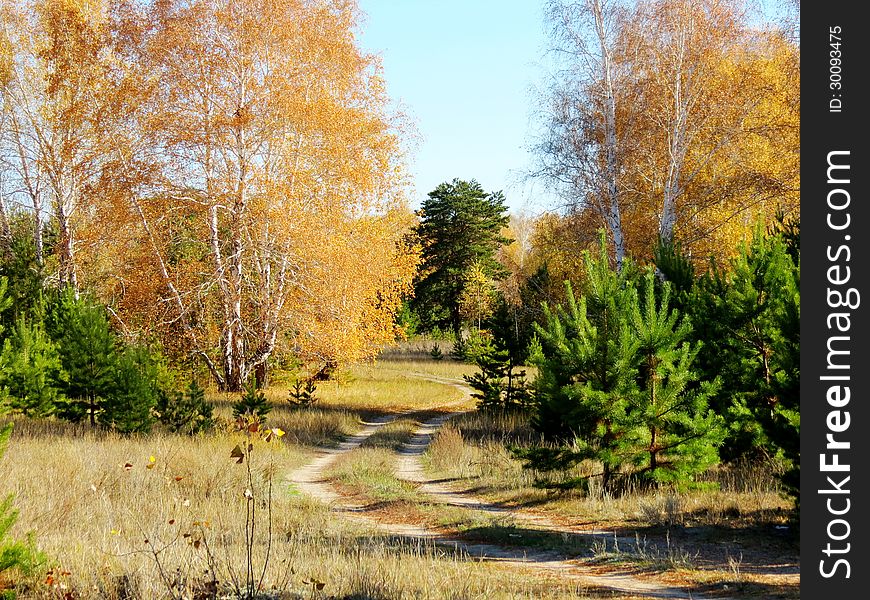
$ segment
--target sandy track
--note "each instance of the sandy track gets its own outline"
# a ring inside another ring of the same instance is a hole
[[[329,505],[334,511],[343,513],[347,518],[363,522],[388,534],[415,540],[427,540],[440,546],[448,546],[468,556],[518,567],[545,571],[593,588],[601,588],[617,593],[661,599],[688,600],[694,597],[686,591],[629,575],[613,573],[584,573],[580,561],[572,560],[556,552],[534,548],[511,548],[485,543],[474,543],[451,537],[431,528],[409,523],[387,523],[366,514],[366,506],[355,503],[337,493],[327,480],[326,473],[339,456],[356,448],[385,424],[414,412],[408,412],[376,418],[366,423],[360,432],[348,438],[335,448],[323,450],[313,461],[290,474],[289,478],[300,492]],[[400,450],[396,470],[397,477],[419,484],[420,491],[429,495],[438,502],[509,516],[543,530],[573,532],[544,518],[488,504],[472,497],[452,491],[441,484],[431,481],[425,476],[420,460],[434,434],[446,421],[463,412],[455,410],[430,419],[423,424]],[[455,380],[436,377],[421,376],[428,379],[456,387],[463,391],[463,399],[441,408],[448,409],[467,402],[468,388]]]

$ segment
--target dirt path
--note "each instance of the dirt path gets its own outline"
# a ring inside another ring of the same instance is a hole
[[[603,540],[608,543],[614,542],[628,548],[636,543],[636,537],[616,536],[614,531],[581,529],[554,522],[545,516],[509,508],[486,502],[474,496],[455,491],[445,483],[432,480],[426,476],[420,459],[437,431],[449,420],[465,412],[458,411],[432,418],[422,424],[414,433],[411,439],[400,449],[396,472],[397,478],[418,484],[418,489],[440,503],[484,512],[498,516],[508,516],[517,521],[534,528],[559,533],[563,533]],[[472,392],[471,388],[457,380],[439,377],[418,375],[427,379],[455,387],[468,399]]]
[[[581,529],[554,522],[545,516],[531,513],[486,502],[477,497],[453,490],[448,484],[430,479],[425,473],[420,459],[440,427],[451,418],[463,413],[458,412],[436,417],[425,422],[415,431],[411,439],[400,449],[396,470],[397,478],[417,484],[419,491],[429,496],[437,503],[480,511],[496,516],[509,517],[516,521],[535,529],[601,540],[609,544],[613,542],[624,547],[632,547],[636,542],[636,537],[616,536],[614,531]]]
[[[555,552],[532,548],[509,548],[487,543],[472,543],[448,536],[431,528],[407,523],[386,523],[365,515],[365,505],[355,504],[338,494],[327,481],[326,473],[339,456],[356,448],[388,422],[413,413],[409,412],[381,417],[366,423],[360,432],[348,438],[336,448],[325,450],[309,464],[293,472],[289,477],[300,492],[330,505],[333,510],[343,513],[349,518],[367,523],[388,534],[417,539],[429,540],[441,546],[450,546],[470,556],[522,568],[530,568],[558,574],[560,578],[568,578],[591,588],[605,589],[612,592],[657,599],[690,600],[694,597],[686,591],[629,575],[614,573],[583,573],[581,564]],[[553,530],[555,525],[540,517],[527,515],[483,503],[471,497],[456,493],[426,478],[419,460],[438,428],[446,421],[463,411],[454,411],[432,418],[424,423],[400,452],[397,468],[398,477],[419,483],[422,491],[444,502],[478,510],[508,514],[517,519],[535,523],[539,528]],[[425,376],[429,379],[457,387],[463,391],[463,399],[442,408],[455,407],[467,401],[468,388],[455,380]]]

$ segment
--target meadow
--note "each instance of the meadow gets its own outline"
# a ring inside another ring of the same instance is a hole
[[[788,514],[772,477],[749,470],[709,473],[720,483],[718,492],[634,492],[614,499],[595,492],[556,494],[535,487],[535,476],[512,457],[508,447],[535,441],[535,435],[522,417],[481,415],[459,383],[471,367],[448,360],[426,359],[425,348],[407,346],[373,363],[351,367],[336,380],[318,385],[316,404],[305,409],[287,404],[286,391],[275,387],[266,393],[275,406],[266,424],[286,432],[278,441],[253,440],[230,427],[229,396],[213,393],[219,428],[193,437],[160,433],[126,436],[59,421],[16,419],[12,440],[0,468],[0,494],[13,494],[21,515],[12,533],[20,539],[30,533],[49,560],[18,594],[30,598],[206,598],[243,596],[249,571],[263,598],[397,599],[402,598],[545,598],[646,597],[643,593],[617,592],[553,570],[479,559],[460,545],[438,544],[437,536],[534,552],[559,552],[579,573],[629,573],[660,586],[728,597],[797,598],[797,577],[786,567],[764,569],[764,564],[796,564],[796,553],[785,534]],[[456,412],[434,437],[422,457],[426,476],[459,492],[479,497],[483,509],[441,503],[425,493],[425,487],[396,476],[397,454],[424,420]],[[339,454],[324,476],[341,497],[364,507],[362,518],[305,496],[288,477],[295,470],[375,420],[387,421],[357,447]],[[431,529],[437,537],[416,537],[389,529],[395,521]],[[249,442],[250,474],[230,453]],[[530,526],[527,515],[545,520]]]

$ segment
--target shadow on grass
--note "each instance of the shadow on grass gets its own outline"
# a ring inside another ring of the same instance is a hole
[[[526,548],[555,552],[566,558],[574,558],[589,555],[593,540],[588,536],[535,529],[513,525],[503,525],[494,524],[466,528],[460,527],[459,536],[464,540],[487,543],[505,547]]]

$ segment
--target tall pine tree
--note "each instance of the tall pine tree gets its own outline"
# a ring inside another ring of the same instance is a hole
[[[415,282],[415,295],[413,306],[426,328],[452,329],[458,336],[462,326],[461,297],[465,286],[467,273],[476,264],[483,276],[496,280],[503,278],[507,274],[496,258],[497,248],[510,241],[501,234],[509,219],[504,196],[501,192],[486,193],[478,182],[455,179],[451,183],[444,182],[431,191],[421,207],[421,221],[416,230],[422,245],[422,262],[419,279]]]

